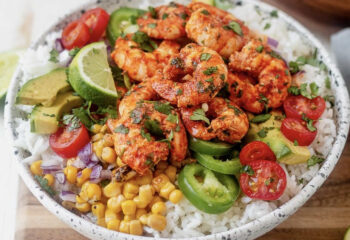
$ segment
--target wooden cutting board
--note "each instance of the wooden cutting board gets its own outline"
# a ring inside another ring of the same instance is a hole
[[[273,230],[259,239],[261,240],[274,240],[278,239],[299,240],[329,240],[342,239],[345,231],[350,225],[350,141],[348,140],[347,145],[340,160],[335,169],[326,182],[317,192],[297,213]],[[15,240],[80,240],[87,239],[70,228],[45,209],[28,190],[22,181],[19,188],[18,205]],[[347,23],[335,21],[320,16],[316,11],[306,12],[303,6],[292,1],[264,0],[267,2],[283,10],[291,15],[298,20],[308,28],[327,46],[329,46],[329,36],[347,25]]]

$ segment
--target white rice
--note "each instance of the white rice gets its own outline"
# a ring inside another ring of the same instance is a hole
[[[305,184],[313,178],[319,169],[319,164],[308,168],[306,164],[290,165],[281,164],[287,174],[287,188],[279,200],[271,201],[253,200],[246,196],[242,196],[229,210],[222,214],[216,215],[207,214],[198,210],[185,199],[175,205],[167,201],[167,226],[164,231],[158,232],[148,227],[144,228],[147,233],[159,237],[195,237],[225,231],[242,225],[260,217],[272,211],[290,199],[302,189]],[[289,30],[286,23],[278,18],[271,18],[268,13],[257,11],[252,3],[233,8],[233,13],[239,18],[243,20],[247,26],[254,30],[267,35],[280,43],[276,50],[288,62],[294,60],[298,57],[310,54],[314,50],[309,47],[297,33]],[[47,36],[47,46],[40,46],[37,51],[29,50],[20,63],[24,73],[22,84],[29,79],[46,73],[57,67],[65,65],[69,59],[68,51],[63,51],[59,56],[59,63],[53,63],[48,61],[55,39],[60,36],[62,32],[56,32]],[[48,144],[48,136],[30,133],[29,121],[18,118],[14,120],[19,124],[17,130],[20,136],[15,145],[31,152],[32,156],[24,160],[29,163],[35,160],[42,159],[46,161],[56,161],[60,164],[64,160],[53,153]],[[317,123],[318,133],[315,140],[309,148],[312,154],[316,153],[321,156],[326,157],[330,150],[336,134],[336,126],[334,120],[333,110],[328,102],[326,110]],[[326,73],[306,64],[302,69],[306,72],[299,80],[303,82],[315,82],[319,87],[320,96],[330,95],[331,91],[325,87]],[[30,113],[32,107],[24,106],[15,106],[21,110]],[[269,29],[264,30],[264,26],[268,23],[272,24]],[[71,186],[62,186],[67,190]]]

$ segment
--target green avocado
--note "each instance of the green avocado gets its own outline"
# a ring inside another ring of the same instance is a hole
[[[41,104],[44,106],[51,106],[54,102],[57,96],[57,94],[69,91],[71,87],[67,81],[66,70],[65,68],[58,68],[46,74],[36,78],[30,80],[24,84],[18,93],[16,99],[16,104],[33,105]]]
[[[30,116],[30,120],[31,132],[42,134],[49,134],[53,133],[57,131],[59,126],[59,121],[62,115],[63,114],[71,111],[72,108],[78,107],[82,105],[83,101],[79,96],[73,95],[73,92],[65,92],[67,93],[62,93],[58,95],[55,101],[52,106],[46,107],[41,105],[35,106]]]
[[[307,161],[311,156],[311,154],[307,147],[301,146],[295,146],[294,143],[287,139],[280,130],[281,123],[284,117],[280,111],[272,111],[270,119],[264,122],[259,124],[251,123],[249,131],[246,137],[246,141],[250,142],[255,140],[262,141],[268,144],[273,152],[274,152],[278,161],[282,163],[289,164],[295,164],[307,162]]]

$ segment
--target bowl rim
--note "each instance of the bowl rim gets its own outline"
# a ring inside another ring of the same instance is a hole
[[[235,238],[239,238],[244,236],[248,239],[260,236],[269,231],[293,214],[319,189],[332,171],[339,159],[346,142],[347,137],[349,130],[350,104],[348,91],[344,81],[338,69],[331,59],[328,53],[318,39],[316,39],[312,33],[296,20],[283,11],[269,4],[255,0],[245,0],[242,2],[256,4],[265,11],[278,10],[281,19],[294,27],[298,34],[303,34],[313,46],[319,49],[319,54],[329,70],[333,72],[332,83],[337,81],[337,91],[334,90],[336,101],[341,107],[333,107],[338,116],[336,120],[337,130],[337,134],[331,150],[326,159],[316,174],[302,190],[289,200],[271,212],[257,219],[236,228],[233,228],[227,231],[200,237],[192,237],[187,239],[224,239],[228,236]],[[13,116],[12,112],[15,98],[17,92],[16,89],[21,70],[19,65],[12,79],[5,102],[5,126],[7,139],[10,141],[12,158],[16,160],[16,167],[23,180],[29,189],[42,205],[62,221],[77,231],[84,235],[89,237],[94,236],[102,239],[105,236],[112,236],[116,238],[133,239],[152,239],[152,237],[136,236],[113,231],[92,223],[68,210],[43,191],[34,179],[23,160],[18,154],[18,150],[14,145],[15,136],[12,130],[12,122]],[[28,49],[36,48],[41,40],[48,34],[53,31],[52,29],[63,21],[65,17],[60,17],[39,36],[31,45]],[[83,4],[68,12],[65,16],[71,16],[84,9],[87,9],[104,1],[98,0],[91,0]],[[184,239],[186,238],[159,238],[162,239]],[[251,229],[259,229],[254,231]]]

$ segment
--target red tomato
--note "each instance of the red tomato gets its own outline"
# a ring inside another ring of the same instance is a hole
[[[288,96],[286,100],[284,102],[284,109],[287,117],[292,118],[297,118],[302,119],[302,114],[304,113],[309,119],[316,120],[321,116],[325,109],[326,105],[325,100],[321,97],[319,96],[313,99],[309,99],[303,96],[299,95],[297,96]]]
[[[274,153],[266,143],[259,141],[253,141],[244,146],[241,151],[239,156],[240,160],[240,162],[244,165],[249,164],[249,162],[256,160],[267,160],[276,161],[276,157]]]
[[[256,199],[267,200],[275,200],[279,198],[283,193],[286,187],[287,180],[285,172],[279,164],[275,162],[264,160],[257,160],[249,163],[249,165],[253,171],[252,176],[247,173],[242,173],[240,176],[240,183],[242,190],[248,197]]]
[[[108,24],[109,19],[109,15],[104,9],[100,8],[95,8],[88,11],[81,17],[80,21],[84,23],[88,26],[90,34],[90,42],[95,42],[99,40],[102,36]]]
[[[311,144],[315,138],[317,134],[317,129],[313,132],[308,129],[306,125],[306,122],[302,120],[293,118],[285,118],[282,123],[281,127],[281,131],[287,139],[288,139],[293,142],[296,140],[299,146],[307,146]]]
[[[55,133],[50,135],[49,141],[50,145],[54,152],[55,152],[60,156],[64,158],[69,158],[77,156],[79,150],[83,148],[90,140],[89,136],[88,131],[85,126],[82,125],[81,127],[70,131],[69,132],[68,127],[62,127]]]
[[[63,30],[62,35],[62,41],[63,45],[66,49],[70,50],[76,47],[81,48],[86,45],[89,41],[90,38],[89,29],[86,24],[83,23],[78,21],[73,21]]]

